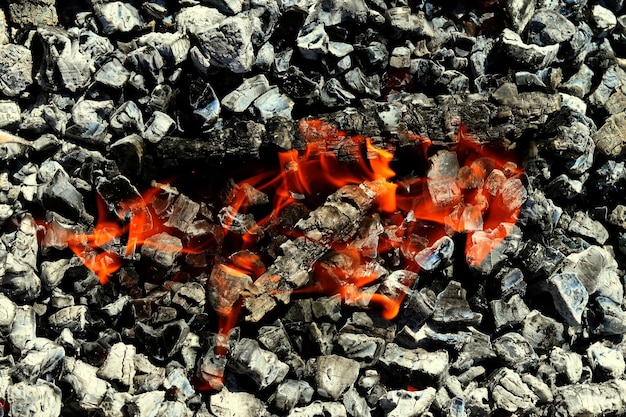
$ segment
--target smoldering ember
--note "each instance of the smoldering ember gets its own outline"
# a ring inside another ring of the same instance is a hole
[[[626,258],[626,159],[626,8],[623,0],[249,0],[6,0],[0,10],[0,416],[173,416],[202,417],[268,416],[626,416],[624,269]]]

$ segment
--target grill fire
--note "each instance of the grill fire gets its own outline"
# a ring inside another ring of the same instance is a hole
[[[597,416],[626,414],[624,272],[626,229],[624,139],[626,124],[623,1],[517,0],[488,1],[252,0],[77,0],[8,0],[0,13],[0,416],[217,417],[256,416]]]

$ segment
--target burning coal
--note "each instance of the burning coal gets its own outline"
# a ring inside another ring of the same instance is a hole
[[[269,282],[279,283],[283,278],[264,264],[258,245],[266,230],[291,204],[300,203],[312,210],[308,218],[291,225],[287,233],[294,242],[305,242],[322,256],[311,257],[311,270],[298,273],[298,279],[286,287],[276,284],[268,295],[280,298],[283,291],[299,295],[315,293],[340,296],[345,303],[356,306],[379,306],[384,318],[390,320],[396,317],[407,289],[413,285],[419,271],[437,269],[454,250],[453,234],[466,233],[465,257],[470,266],[478,268],[483,261],[509,234],[517,219],[525,194],[521,171],[511,153],[489,150],[477,143],[461,125],[453,148],[435,151],[429,139],[413,136],[415,147],[431,154],[426,177],[399,179],[392,167],[394,150],[375,147],[370,138],[350,135],[321,120],[300,121],[300,130],[308,145],[303,153],[294,150],[278,154],[279,166],[235,184],[226,200],[228,205],[218,211],[221,241],[228,238],[239,242],[239,248],[227,254],[222,247],[212,251],[209,299],[219,318],[217,353],[223,355],[227,350],[227,336],[236,324],[246,297],[263,292]],[[110,208],[98,200],[98,221],[90,233],[65,232],[67,245],[104,285],[139,248],[142,253],[156,251],[167,257],[176,257],[179,253],[202,254],[204,249],[176,238],[172,227],[160,214],[162,188],[155,187],[134,200],[123,202],[112,219]],[[376,261],[392,250],[401,254],[401,268],[411,272],[393,288],[384,285],[378,290],[373,285],[381,282],[382,276]],[[337,218],[357,222],[357,233],[335,233]],[[262,218],[251,213],[251,208],[271,203],[271,207]],[[344,202],[346,198],[354,200],[353,206]]]

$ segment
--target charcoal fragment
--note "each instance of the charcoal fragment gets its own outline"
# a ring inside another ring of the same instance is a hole
[[[245,17],[237,15],[238,16],[227,17],[218,22],[220,24],[214,24],[206,28],[195,34],[201,46],[201,50],[210,58],[211,65],[226,68],[235,73],[244,73],[250,71],[254,62],[254,52],[252,42],[252,29],[250,21]]]
[[[556,57],[559,47],[558,45],[554,45],[542,46],[525,44],[522,40],[519,35],[509,29],[504,29],[500,41],[501,47],[508,57],[519,67],[531,70],[536,70],[544,68],[551,64]]]
[[[323,397],[336,400],[348,389],[356,382],[359,372],[358,362],[335,355],[326,355],[318,357],[316,363],[315,380],[318,394]]]
[[[226,388],[224,388],[216,394],[210,397],[210,410],[216,417],[247,416],[270,417],[263,402],[251,394],[244,392],[231,392]]]
[[[151,236],[145,240],[141,249],[141,254],[154,262],[161,267],[168,268],[172,266],[181,253],[183,248],[182,241],[177,237],[164,232]]]
[[[33,384],[41,377],[52,372],[61,365],[62,360],[65,356],[65,351],[62,347],[46,338],[36,338],[26,343],[21,353],[21,357],[17,364],[13,374],[21,381],[25,381]]]
[[[6,45],[0,45],[0,92],[9,97],[17,96],[29,86],[33,81],[32,76],[33,68],[33,62],[31,52],[22,45],[8,44]]]
[[[539,399],[530,387],[521,379],[520,375],[507,368],[499,368],[491,378],[492,389],[495,407],[513,413],[519,410],[525,410],[534,406]]]
[[[420,391],[396,390],[387,392],[379,401],[379,405],[387,417],[417,417],[422,415],[428,410],[435,399],[436,391],[432,386]]]
[[[61,391],[57,386],[43,380],[39,380],[34,384],[23,382],[9,385],[6,389],[6,399],[11,405],[11,414],[17,416],[28,416],[55,417],[61,415],[62,403],[62,395]]]
[[[116,382],[126,387],[132,386],[133,380],[135,373],[135,367],[134,356],[136,352],[135,346],[129,345],[120,342],[111,346],[106,359],[95,374],[100,378],[107,380]]]
[[[242,339],[237,342],[230,355],[229,367],[236,373],[246,375],[252,379],[261,390],[271,385],[279,383],[284,379],[289,369],[288,365],[278,360],[277,356],[273,353],[260,348],[257,342],[251,339]]]
[[[561,14],[553,10],[546,8],[535,11],[528,23],[528,28],[529,36],[533,43],[542,46],[557,44],[570,40],[576,32],[576,27],[571,21]],[[532,2],[528,2],[530,5]]]
[[[107,382],[97,377],[96,375],[98,368],[80,360],[72,357],[66,356],[63,362],[63,373],[62,380],[71,386],[80,406],[86,410],[97,410],[104,399],[110,386]]]
[[[450,281],[445,290],[438,295],[432,318],[435,323],[442,326],[455,328],[459,326],[474,325],[478,325],[482,319],[482,314],[471,311],[470,306],[466,299],[466,290],[462,288],[460,283],[456,281]]]
[[[137,9],[129,3],[117,1],[106,3],[99,3],[94,5],[94,11],[103,28],[103,33],[108,34],[119,32],[125,33],[140,28],[143,24],[143,20]]]
[[[527,315],[522,324],[521,334],[525,339],[529,341],[534,349],[540,353],[547,350],[551,350],[555,346],[563,346],[565,342],[564,326],[556,320],[546,316],[536,310]]]
[[[555,396],[554,407],[555,411],[565,416],[570,417],[583,415],[599,417],[608,413],[612,413],[616,415],[622,414],[626,409],[626,404],[623,400],[623,395],[626,390],[626,385],[622,379],[616,379],[611,381],[599,383],[592,383],[574,384],[563,387],[559,390]]]
[[[269,400],[272,405],[277,411],[285,413],[293,410],[296,405],[302,406],[310,403],[314,393],[314,389],[310,386],[308,382],[300,380],[287,379],[278,385],[275,392]]]

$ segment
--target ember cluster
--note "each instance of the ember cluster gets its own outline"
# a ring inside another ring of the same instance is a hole
[[[6,0],[0,9],[0,414],[51,416],[86,414],[110,416],[461,416],[472,415],[598,416],[626,414],[624,273],[626,229],[624,138],[626,130],[626,9],[622,0],[379,1],[375,0],[124,0]]]

